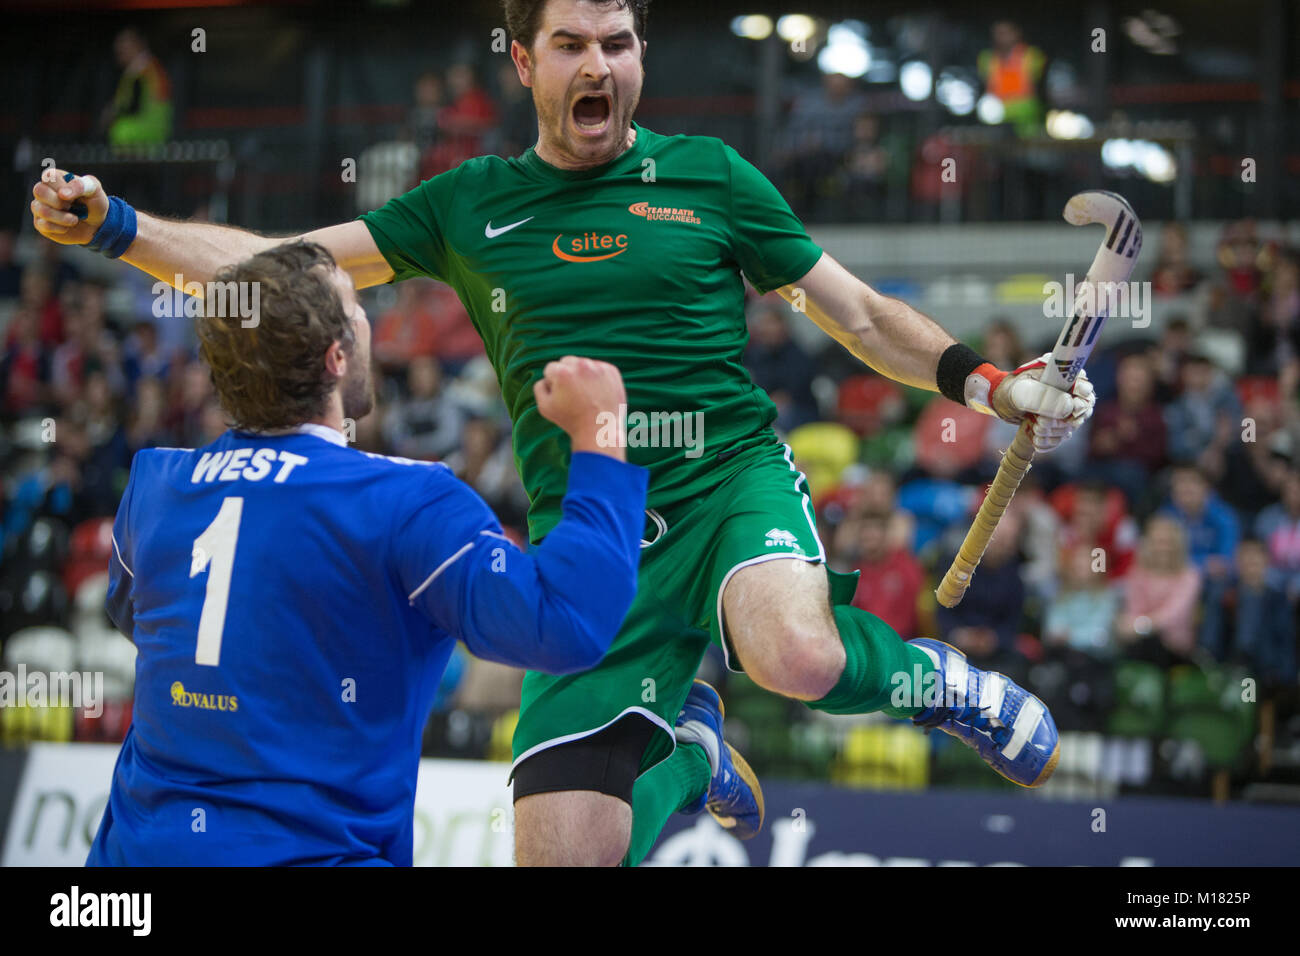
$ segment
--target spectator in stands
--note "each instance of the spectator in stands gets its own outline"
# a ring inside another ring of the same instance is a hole
[[[414,87],[414,104],[407,119],[407,129],[412,141],[419,151],[422,157],[437,145],[439,138],[439,116],[445,105],[444,85],[441,76],[433,71],[426,71],[417,77]]]
[[[1247,353],[1245,367],[1246,374],[1254,376],[1276,376],[1286,367],[1300,359],[1300,256],[1293,250],[1284,250],[1278,257],[1268,277],[1268,285],[1258,309],[1252,311],[1246,330]]]
[[[1224,500],[1235,509],[1246,527],[1252,526],[1259,512],[1277,500],[1288,459],[1278,452],[1279,440],[1287,437],[1281,431],[1281,405],[1263,394],[1251,399],[1245,407],[1245,416],[1236,437],[1240,439],[1230,442],[1218,461],[1211,462],[1211,473],[1216,475],[1216,488]]]
[[[88,447],[86,456],[82,462],[82,491],[91,517],[113,516],[128,476],[130,457],[122,415],[105,374],[102,370],[93,370],[86,377],[83,399],[74,410],[84,427]]]
[[[816,364],[790,336],[786,307],[765,300],[760,302],[751,314],[749,343],[743,359],[756,384],[763,389],[777,406],[778,414],[775,427],[784,433],[817,419],[818,411],[811,389],[811,383],[816,374]]]
[[[450,103],[438,113],[439,141],[434,149],[433,175],[451,169],[467,159],[483,154],[483,139],[497,123],[497,110],[490,97],[480,84],[474,66],[461,61],[447,70],[446,79]]]
[[[511,157],[520,155],[536,142],[538,134],[538,120],[529,90],[519,82],[516,67],[507,59],[498,66],[496,78],[499,121],[484,143],[488,151],[500,156]]]
[[[0,232],[0,301],[15,299],[19,296],[22,271],[21,267],[16,263],[14,256],[16,235],[13,229],[3,228]]]
[[[1201,630],[1201,645],[1217,659],[1249,666],[1262,684],[1276,686],[1294,686],[1296,679],[1296,627],[1295,616],[1283,590],[1268,582],[1269,554],[1266,544],[1255,537],[1241,541],[1237,551],[1235,580],[1217,601],[1207,603]]]
[[[1102,659],[1113,657],[1115,650],[1113,627],[1121,605],[1119,591],[1111,586],[1104,561],[1099,561],[1090,548],[1077,545],[1063,550],[1060,565],[1062,570],[1060,591],[1047,605],[1043,622],[1043,640],[1046,645],[1065,646]]]
[[[125,345],[123,365],[129,388],[134,389],[141,379],[150,378],[165,382],[169,376],[171,363],[169,357],[163,353],[158,340],[156,327],[149,321],[142,321],[137,323]]]
[[[1093,553],[1094,549],[1101,548],[1105,570],[1112,581],[1123,578],[1132,566],[1139,537],[1137,525],[1125,509],[1123,494],[1096,480],[1061,487],[1052,493],[1053,503],[1065,522],[1060,537],[1062,547],[1070,549],[1081,547]]]
[[[528,507],[528,499],[518,476],[510,443],[502,440],[501,429],[494,419],[473,416],[465,425],[460,448],[449,455],[445,462],[459,478],[472,486],[498,515],[503,525],[518,526],[524,522]]]
[[[1182,371],[1182,393],[1165,409],[1165,418],[1169,456],[1176,461],[1195,461],[1210,469],[1218,464],[1229,443],[1240,438],[1242,410],[1232,382],[1216,368],[1208,357],[1198,351],[1187,356]]]
[[[918,601],[924,581],[924,573],[918,561],[907,550],[891,545],[889,538],[890,513],[873,511],[864,513],[851,521],[856,546],[850,555],[850,565],[862,571],[852,605],[880,617],[906,641],[918,637]]]
[[[847,213],[853,220],[877,220],[882,218],[892,159],[890,151],[882,142],[880,118],[872,113],[860,113],[852,123],[852,136],[841,171],[842,191],[845,196]]]
[[[1017,640],[1020,630],[1025,591],[1021,576],[1020,539],[1023,528],[1023,512],[1013,499],[992,537],[969,590],[957,608],[939,607],[935,613],[941,639],[959,648],[982,666],[995,666],[1000,671],[1016,670]],[[939,568],[946,570],[956,549],[950,546]]]
[[[1120,360],[1117,379],[1117,398],[1099,403],[1091,423],[1089,453],[1085,474],[1120,488],[1132,508],[1144,497],[1150,479],[1163,467],[1166,457],[1166,435],[1164,415],[1154,399],[1155,377],[1148,354],[1135,352]]]
[[[143,377],[138,380],[128,417],[126,439],[130,456],[142,448],[173,447],[176,441],[165,423],[166,393],[161,380],[153,377]]]
[[[1124,603],[1117,620],[1117,637],[1131,655],[1167,664],[1184,659],[1193,652],[1196,644],[1195,619],[1200,592],[1201,574],[1189,559],[1187,540],[1183,526],[1170,515],[1158,514],[1149,518],[1139,549],[1136,563],[1124,583]]]
[[[459,376],[473,359],[485,356],[485,347],[462,302],[450,287],[442,283],[435,283],[428,289],[427,306],[433,318],[434,328],[434,354],[448,376]]]
[[[24,270],[20,286],[20,300],[37,318],[37,333],[42,344],[49,349],[57,347],[64,339],[65,335],[62,306],[55,292],[52,272],[34,263]]]
[[[798,96],[793,102],[775,159],[778,181],[782,186],[782,193],[798,213],[806,213],[813,209],[817,197],[833,188],[835,174],[842,166],[852,144],[855,119],[866,111],[866,99],[854,80],[842,74],[823,74],[819,89]]]
[[[66,341],[55,350],[52,357],[52,383],[57,400],[66,406],[78,396],[86,378],[94,370],[104,374],[114,395],[123,396],[126,390],[126,380],[119,357],[117,341],[105,326],[103,290],[98,284],[85,283],[79,286],[80,294],[65,314]]]
[[[396,454],[403,457],[425,460],[440,460],[459,445],[467,417],[466,413],[455,402],[448,400],[443,390],[442,371],[435,359],[429,356],[417,356],[410,361],[407,374],[408,396],[393,403],[387,411],[384,424],[385,437]]]
[[[1182,369],[1191,350],[1191,330],[1187,318],[1182,315],[1173,315],[1167,321],[1157,344],[1153,345],[1148,353],[1155,373],[1155,401],[1163,406],[1173,402],[1182,391]]]
[[[882,469],[875,469],[862,481],[859,505],[860,513],[883,513],[889,516],[887,535],[888,546],[892,550],[912,551],[915,521],[912,515],[898,506],[896,482],[892,474]]]
[[[1265,273],[1271,264],[1273,250],[1271,245],[1260,241],[1254,221],[1246,219],[1225,226],[1215,253],[1222,272],[1210,288],[1208,323],[1214,327],[1244,333],[1252,324],[1260,300],[1260,287]]]
[[[102,114],[102,122],[107,131],[109,145],[116,146],[139,146],[165,143],[171,138],[172,118],[171,94],[169,77],[159,61],[153,56],[140,32],[131,26],[119,32],[114,41],[114,54],[122,72],[113,99]]]
[[[978,70],[984,82],[986,92],[997,98],[1004,108],[1004,122],[1013,126],[1020,137],[1031,137],[1041,132],[1043,117],[1038,87],[1046,62],[1043,51],[1024,42],[1021,28],[1013,22],[1002,20],[994,23],[991,29],[992,47],[981,52],[978,58]]]
[[[995,317],[986,329],[982,350],[982,354],[998,368],[1014,369],[1026,361],[1034,357],[1028,353],[1015,326],[1006,317]]]
[[[1185,535],[1191,561],[1204,575],[1208,582],[1221,582],[1227,580],[1240,535],[1239,522],[1232,508],[1222,501],[1214,491],[1206,473],[1194,464],[1182,463],[1175,466],[1172,474],[1170,499],[1163,512],[1179,523]]]
[[[1188,237],[1186,227],[1180,223],[1168,223],[1163,227],[1151,281],[1153,294],[1158,297],[1173,297],[1192,292],[1204,279],[1204,274],[1190,265],[1188,250]]]
[[[3,412],[8,418],[37,413],[44,408],[48,398],[51,373],[49,352],[40,340],[37,313],[25,303],[17,308],[11,320],[3,357],[0,361],[0,396],[3,402]]]
[[[1281,501],[1262,510],[1254,525],[1254,534],[1266,544],[1270,562],[1270,582],[1283,592],[1293,605],[1300,601],[1300,471],[1292,468],[1285,473],[1281,486]]]
[[[52,282],[54,296],[61,296],[71,291],[70,287],[78,285],[82,279],[82,271],[65,257],[65,247],[56,243],[45,241],[37,241],[36,246],[37,256],[32,266],[48,274]]]
[[[212,399],[213,391],[209,374],[202,363],[192,357],[184,365],[174,366],[169,389],[172,394],[169,409],[167,427],[179,437],[183,447],[198,448],[206,444],[205,437],[210,431],[205,420],[206,408]]]
[[[923,408],[915,426],[915,467],[926,476],[970,484],[981,483],[985,478],[980,466],[984,456],[988,431],[997,420],[935,395]],[[910,473],[906,479],[918,477]]]
[[[388,371],[403,367],[417,357],[432,357],[437,349],[437,323],[430,307],[432,280],[413,279],[398,285],[396,303],[379,317],[376,323],[372,352],[377,362]]]

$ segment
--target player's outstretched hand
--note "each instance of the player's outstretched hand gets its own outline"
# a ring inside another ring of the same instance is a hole
[[[1095,404],[1095,393],[1085,371],[1081,370],[1069,392],[1043,384],[1040,380],[1044,369],[1052,357],[1049,353],[1019,367],[1005,376],[993,392],[991,399],[994,411],[1004,420],[1019,421],[1028,416],[1033,421],[1035,450],[1040,453],[1052,450],[1065,440],[1092,415]]]
[[[625,460],[622,442],[607,440],[616,433],[610,425],[619,421],[619,407],[626,403],[626,394],[620,372],[615,366],[601,361],[569,355],[547,364],[542,377],[533,386],[539,411],[544,417],[558,425],[568,434],[574,451],[595,451]]]
[[[47,168],[33,188],[32,214],[34,226],[39,233],[59,244],[80,245],[89,243],[100,225],[104,222],[109,208],[108,196],[95,176],[79,176],[65,182],[65,170]],[[70,209],[77,201],[86,207],[87,217],[81,220]]]

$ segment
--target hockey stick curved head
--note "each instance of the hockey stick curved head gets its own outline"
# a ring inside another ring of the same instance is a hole
[[[1088,190],[1076,194],[1069,200],[1063,212],[1064,219],[1073,225],[1104,224],[1109,228],[1113,226],[1121,213],[1134,220],[1138,218],[1129,203],[1119,194],[1104,190]]]

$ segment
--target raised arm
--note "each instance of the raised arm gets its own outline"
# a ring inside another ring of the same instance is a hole
[[[823,256],[801,280],[776,291],[791,304],[800,304],[813,322],[871,368],[903,384],[935,391],[939,358],[956,340],[931,319],[902,301],[881,294],[854,276],[827,253]]]
[[[648,471],[625,462],[622,446],[602,439],[604,423],[617,417],[616,409],[627,400],[618,370],[605,363],[570,356],[549,364],[534,388],[539,412],[568,433],[572,454],[562,518],[536,549],[523,553],[506,539],[488,507],[472,489],[453,478],[439,476],[427,499],[417,503],[400,525],[396,563],[410,602],[447,633],[464,641],[472,653],[489,660],[555,673],[569,673],[593,667],[608,649],[635,597]]]
[[[282,242],[300,238],[316,241],[328,249],[340,266],[349,273],[358,289],[386,282],[394,275],[363,222],[354,221],[324,228],[298,236],[267,237],[249,230],[209,223],[174,220],[135,211],[136,233],[120,258],[144,272],[173,286],[193,282],[206,285],[220,268],[239,261]],[[93,176],[79,177],[65,183],[63,170],[49,169],[34,186],[31,207],[34,225],[39,233],[60,244],[88,245],[109,214],[110,200],[101,184]],[[74,202],[81,201],[89,213],[83,221],[69,211]],[[93,194],[83,196],[89,187]]]
[[[903,384],[938,392],[970,408],[1014,422],[1028,415],[1035,416],[1035,447],[1041,452],[1054,447],[1091,415],[1094,399],[1091,383],[1081,371],[1070,393],[1045,385],[1038,380],[1047,356],[1012,371],[998,370],[956,340],[932,319],[898,299],[884,296],[851,274],[828,254],[824,254],[802,278],[777,290],[784,299],[801,307],[813,322],[871,368]]]

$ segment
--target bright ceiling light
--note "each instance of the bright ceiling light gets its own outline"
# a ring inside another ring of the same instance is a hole
[[[902,92],[910,101],[922,101],[930,97],[932,82],[932,71],[927,63],[918,60],[914,60],[902,65],[899,71],[899,81]]]
[[[975,109],[975,90],[971,83],[960,77],[954,76],[941,76],[936,89],[936,99],[952,113],[961,116],[970,114]]]
[[[1086,116],[1067,110],[1052,110],[1047,113],[1045,121],[1045,128],[1048,135],[1053,138],[1064,140],[1073,140],[1090,138],[1094,132],[1093,124]]]
[[[976,110],[979,119],[983,122],[990,125],[996,125],[1001,123],[1005,117],[1005,109],[1001,100],[993,94],[985,93],[978,100]]]
[[[816,24],[812,17],[804,14],[789,14],[781,17],[777,20],[776,29],[779,37],[787,42],[793,43],[806,40],[812,37],[816,31]]]
[[[871,67],[871,57],[868,45],[860,32],[844,24],[834,24],[828,29],[826,46],[818,54],[818,67],[824,73],[836,73],[855,78],[861,78]]]
[[[765,40],[773,32],[773,23],[770,17],[760,14],[736,16],[731,22],[731,31],[735,36],[757,41]]]

